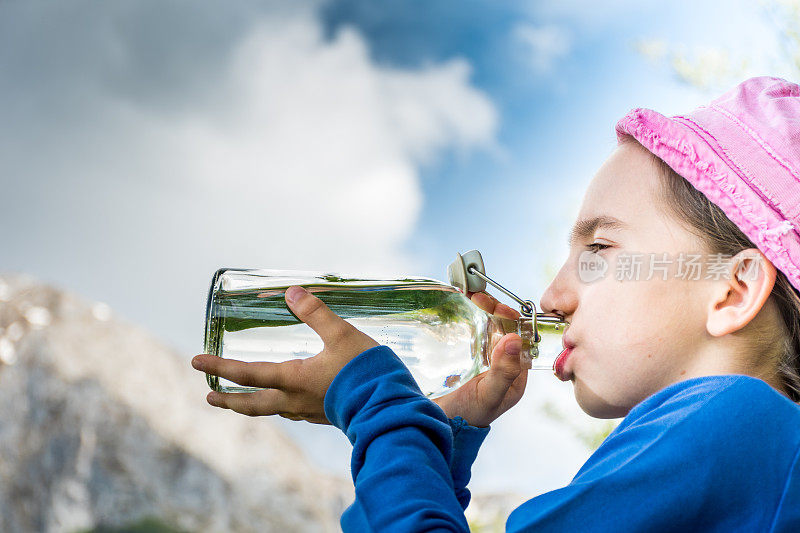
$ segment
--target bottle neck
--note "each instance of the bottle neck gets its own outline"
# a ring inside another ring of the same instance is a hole
[[[520,336],[522,340],[522,348],[520,354],[520,360],[524,368],[530,369],[532,366],[532,361],[538,357],[538,350],[537,335],[533,317],[528,317],[522,316],[517,321],[517,332]]]
[[[531,361],[538,356],[538,351],[536,341],[536,336],[533,317],[520,317],[516,319],[512,319],[501,317],[487,313],[488,321],[483,353],[483,361],[484,365],[489,366],[489,362],[492,351],[503,336],[509,333],[516,333],[522,338],[522,348],[520,354],[520,358],[526,368],[531,368]]]
[[[516,319],[501,318],[494,315],[488,315],[487,333],[484,345],[483,363],[488,367],[491,352],[503,335],[510,333],[516,333],[522,338],[522,347],[520,358],[524,368],[545,370],[552,369],[554,362],[563,349],[562,342],[562,336],[569,324],[558,316],[539,313],[532,317],[522,316]]]

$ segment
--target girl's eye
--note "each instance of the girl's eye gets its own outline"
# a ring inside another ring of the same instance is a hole
[[[601,243],[593,243],[589,245],[586,246],[595,253],[601,250],[608,248],[610,248],[610,245],[606,245]]]

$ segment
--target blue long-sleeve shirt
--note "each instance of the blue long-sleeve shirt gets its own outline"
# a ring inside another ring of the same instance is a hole
[[[569,485],[531,499],[513,511],[506,522],[507,531],[747,531],[800,532],[800,408],[759,379],[741,375],[720,375],[694,378],[668,386],[636,405],[584,464]],[[469,501],[469,471],[488,429],[472,428],[459,419],[449,420],[438,406],[423,396],[406,367],[388,347],[379,346],[359,354],[338,373],[325,396],[325,413],[332,423],[344,431],[353,445],[351,468],[357,500],[344,513],[340,522],[344,531],[469,531],[463,511]]]

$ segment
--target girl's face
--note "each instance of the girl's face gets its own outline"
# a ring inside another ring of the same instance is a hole
[[[704,281],[708,256],[699,240],[665,212],[657,197],[660,184],[659,169],[649,153],[637,142],[620,145],[599,170],[587,190],[573,233],[569,257],[541,298],[542,311],[563,313],[570,324],[563,338],[575,346],[565,362],[565,373],[573,383],[576,399],[585,413],[598,418],[624,417],[632,407],[667,385],[699,375],[696,355],[708,338],[705,309],[708,282]],[[693,275],[679,276],[678,263],[681,254],[688,260],[690,254],[702,255],[703,270],[696,281]],[[604,262],[608,265],[604,275],[598,275]]]

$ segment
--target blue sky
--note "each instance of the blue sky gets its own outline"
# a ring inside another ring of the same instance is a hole
[[[565,0],[561,2],[391,1],[272,2],[148,1],[126,4],[72,0],[58,3],[0,2],[0,240],[0,272],[23,272],[111,306],[117,316],[142,326],[187,356],[200,351],[207,285],[216,267],[227,266],[415,274],[442,279],[456,252],[481,249],[489,274],[524,297],[538,301],[553,269],[566,258],[566,236],[589,180],[615,146],[614,123],[633,107],[650,107],[668,115],[687,112],[718,94],[693,89],[676,78],[667,62],[650,62],[632,46],[639,39],[663,41],[669,47],[711,47],[753,59],[746,75],[788,75],[760,3],[743,0],[671,2]],[[574,403],[570,389],[541,374],[533,376],[523,404],[497,424],[475,469],[475,479],[484,490],[543,491],[568,482],[588,454],[567,430],[538,415],[543,401],[555,398],[570,420],[590,424]],[[341,435],[286,423],[299,438],[336,447],[327,466],[346,475],[347,446]],[[529,455],[534,476],[503,459]],[[556,450],[567,450],[558,464],[549,459]]]

